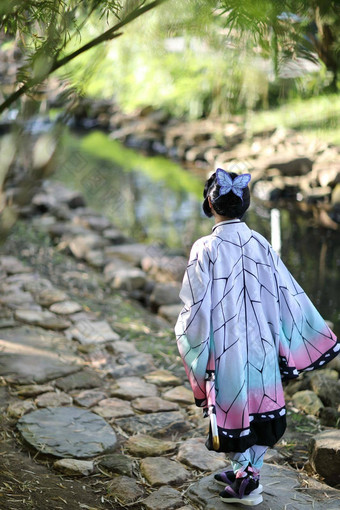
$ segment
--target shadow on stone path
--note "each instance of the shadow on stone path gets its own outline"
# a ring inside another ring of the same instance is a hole
[[[122,508],[160,510],[204,508],[208,510],[238,508],[219,501],[218,488],[210,473],[226,467],[225,455],[207,451],[204,444],[207,424],[193,403],[192,393],[187,387],[184,371],[174,352],[175,339],[170,324],[129,299],[134,292],[137,298],[142,285],[154,289],[156,283],[143,271],[130,271],[145,253],[145,246],[124,244],[119,251],[112,240],[123,239],[108,221],[87,208],[69,209],[65,198],[63,214],[67,218],[62,223],[50,213],[20,222],[21,237],[10,239],[0,257],[0,345],[1,407],[7,413],[3,419],[4,431],[1,443],[0,507],[7,510],[30,509]],[[266,463],[263,470],[264,502],[256,508],[265,510],[340,509],[340,492],[286,466]],[[271,459],[284,463],[285,458],[270,451]],[[25,231],[33,222],[37,237]],[[46,241],[50,232],[57,247]],[[175,308],[177,314],[178,302],[162,305]],[[105,228],[111,232],[105,236]]]

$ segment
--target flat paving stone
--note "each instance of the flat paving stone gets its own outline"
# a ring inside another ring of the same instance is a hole
[[[144,494],[143,490],[139,484],[137,484],[136,480],[130,477],[124,476],[115,477],[108,487],[108,497],[116,500],[122,505],[130,504],[140,499]]]
[[[163,398],[181,404],[187,405],[192,404],[194,403],[194,399],[192,391],[183,386],[178,386],[176,387],[171,389],[163,393]]]
[[[191,438],[184,442],[179,448],[177,459],[181,462],[195,469],[198,469],[204,471],[213,471],[224,468],[226,464],[226,457],[224,453],[219,453],[208,450],[205,445],[206,439],[198,437],[199,438]]]
[[[159,397],[141,397],[132,401],[132,407],[137,410],[143,412],[147,413],[151,413],[171,411],[175,411],[179,409],[179,405],[173,402],[167,401]]]
[[[48,329],[59,330],[63,330],[69,327],[71,324],[69,321],[47,310],[43,310],[41,311],[37,310],[25,309],[17,309],[14,314],[15,319],[34,325],[36,325]]]
[[[1,355],[0,360],[0,375],[4,377],[6,381],[15,384],[22,384],[43,383],[68,374],[76,372],[81,369],[81,362],[70,349],[65,338],[56,333],[47,331],[41,328],[26,325],[21,327],[11,328],[6,328],[1,330],[0,344]]]
[[[110,326],[107,321],[93,321],[85,319],[78,321],[65,332],[65,334],[68,338],[76,340],[85,345],[90,344],[97,344],[114,341],[119,339],[118,334],[114,332]]]
[[[122,340],[118,340],[118,341],[113,342],[108,346],[108,350],[114,354],[117,355],[129,355],[131,354],[136,355],[140,354],[135,345],[133,342],[126,341]]]
[[[63,392],[57,392],[51,391],[53,392],[48,392],[38,396],[35,400],[36,405],[40,408],[47,407],[57,407],[71,405],[73,400],[70,396]]]
[[[180,493],[176,490],[168,486],[164,486],[159,489],[155,491],[143,500],[143,504],[146,510],[174,510],[183,507],[184,503]]]
[[[99,402],[107,397],[106,393],[100,390],[84,390],[77,395],[73,397],[74,403],[83,407],[88,408],[89,408],[95,405]]]
[[[91,410],[106,419],[113,419],[130,416],[134,416],[134,412],[131,406],[130,402],[116,398],[108,398],[103,400],[96,406]]]
[[[70,391],[78,388],[85,389],[90,389],[98,387],[102,385],[102,380],[99,375],[94,372],[87,370],[83,370],[76,373],[56,380],[56,386],[64,391]]]
[[[110,375],[114,378],[119,378],[124,377],[141,375],[149,371],[153,371],[155,367],[154,363],[153,358],[150,354],[142,353],[136,354],[130,354],[123,356],[119,357],[116,364],[110,369]]]
[[[150,485],[155,487],[158,486],[172,484],[182,484],[191,476],[190,472],[182,465],[170,459],[162,457],[148,457],[141,460],[140,465],[140,470],[143,477],[147,480]]]
[[[34,384],[30,384],[32,385],[27,385],[19,386],[16,391],[17,396],[28,397],[34,397],[43,393],[54,391],[54,387],[53,386],[49,384],[42,385]]]
[[[95,456],[105,452],[114,450],[117,445],[117,441],[116,434],[103,418],[89,411],[73,407],[57,407],[55,408],[47,408],[35,411],[23,416],[17,423],[17,427],[24,439],[32,446],[41,452],[59,457],[72,458],[86,458]]]
[[[138,377],[123,377],[116,382],[116,385],[110,388],[110,392],[111,396],[119,397],[123,399],[132,400],[139,397],[152,397],[157,396],[158,392],[157,387],[154,385],[147,383],[142,379]]]
[[[177,446],[176,442],[169,441],[165,441],[148,435],[142,434],[138,434],[129,438],[127,442],[124,445],[125,449],[132,455],[139,457],[145,457],[158,456],[174,452]]]
[[[118,419],[115,423],[121,427],[125,431],[131,434],[143,433],[157,437],[171,437],[175,434],[181,435],[187,432],[192,428],[191,424],[187,421],[185,419],[181,413],[176,411],[174,412],[167,412],[153,413],[127,418]]]
[[[117,453],[118,454],[112,454],[106,455],[99,460],[98,465],[102,468],[110,471],[117,474],[133,477],[133,472],[134,462],[132,459],[125,455]]]
[[[94,470],[94,465],[93,461],[87,461],[75,459],[61,459],[54,462],[53,467],[64,474],[74,476],[87,476],[91,474]]]
[[[261,471],[261,482],[264,488],[263,497],[263,502],[257,508],[264,510],[282,510],[285,508],[295,510],[306,510],[306,508],[314,508],[318,510],[337,510],[340,506],[340,492],[318,482],[319,491],[308,490],[308,484],[304,483],[305,490],[300,489],[300,482],[299,473],[291,468],[265,463]],[[221,487],[214,480],[214,473],[201,479],[190,486],[186,494],[189,499],[195,504],[207,510],[235,510],[235,504],[230,504],[220,501],[219,494]],[[332,497],[325,498],[323,491],[328,492]],[[307,477],[312,488],[313,486],[313,479]]]
[[[36,409],[36,407],[34,403],[31,399],[27,400],[22,400],[14,402],[13,402],[8,406],[7,411],[7,415],[11,418],[15,418],[17,419],[29,412]]]
[[[146,374],[144,378],[147,382],[152,383],[160,387],[172,386],[176,386],[181,384],[181,380],[170,371],[165,369],[158,369],[160,370],[155,370]]]
[[[68,300],[64,301],[63,301],[52,304],[49,308],[50,311],[57,314],[62,314],[66,315],[71,314],[78,312],[82,310],[82,305],[74,301]]]

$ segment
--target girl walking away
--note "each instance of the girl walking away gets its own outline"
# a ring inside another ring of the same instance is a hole
[[[219,495],[223,501],[253,506],[262,502],[260,479],[260,472],[267,447],[272,447],[282,436],[286,427],[286,413],[282,380],[298,377],[299,373],[319,368],[336,356],[340,349],[340,344],[309,299],[264,237],[240,221],[250,204],[249,174],[238,175],[218,169],[205,183],[203,209],[208,217],[214,216],[215,224],[211,234],[196,241],[192,248],[180,295],[184,305],[175,327],[179,350],[195,397],[196,405],[205,409],[212,419],[206,445],[209,450],[228,452],[231,459],[232,470],[215,475],[215,480],[226,488]]]

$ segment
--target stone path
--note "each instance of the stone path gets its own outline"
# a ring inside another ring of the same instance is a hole
[[[41,272],[13,255],[0,255],[0,350],[0,376],[11,393],[6,413],[11,425],[23,442],[25,451],[39,452],[37,458],[48,463],[52,472],[69,477],[83,477],[84,483],[92,477],[101,476],[101,508],[144,508],[148,510],[174,509],[191,510],[195,508],[216,509],[238,508],[220,501],[218,497],[219,488],[214,482],[212,473],[224,468],[227,464],[224,455],[208,451],[204,444],[208,424],[195,406],[180,361],[173,363],[161,342],[157,350],[157,336],[162,328],[170,330],[169,342],[175,341],[168,323],[135,305],[136,322],[130,315],[122,321],[112,303],[120,304],[134,293],[140,298],[141,282],[150,288],[150,307],[177,306],[171,293],[178,292],[178,284],[155,282],[157,264],[149,261],[138,273],[130,270],[146,256],[151,259],[146,246],[124,244],[116,246],[117,239],[122,242],[123,236],[112,236],[115,227],[87,208],[70,209],[65,207],[63,213],[67,220],[61,222],[49,212],[36,218],[34,222],[38,231],[53,233],[53,238],[69,257],[75,257],[77,265],[59,269],[59,286],[46,268]],[[264,502],[256,508],[276,510],[297,510],[309,508],[335,510],[340,508],[340,492],[284,465],[266,463],[263,470]],[[152,352],[158,352],[157,357],[141,351],[135,340],[141,330],[149,336]],[[266,461],[285,463],[285,458],[270,451]],[[97,251],[96,270],[87,264],[86,259],[94,260],[93,251]],[[104,309],[104,314],[90,308],[89,302],[100,304]],[[81,224],[82,234],[78,230],[79,246],[74,235],[74,227]],[[64,505],[54,508],[67,508],[67,492]],[[339,462],[339,455],[335,453],[333,462]],[[150,276],[146,271],[149,266],[153,270]],[[56,251],[51,247],[51,258]],[[6,486],[0,493],[6,495]],[[99,284],[103,280],[105,291]]]

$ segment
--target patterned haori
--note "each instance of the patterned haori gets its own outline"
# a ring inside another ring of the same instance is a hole
[[[254,444],[273,446],[282,435],[286,427],[285,406],[282,379],[298,377],[300,372],[320,367],[336,356],[340,349],[340,344],[307,296],[265,238],[237,219],[215,225],[212,234],[196,241],[192,248],[180,295],[184,305],[175,327],[179,350],[198,406],[206,407],[205,377],[208,369],[215,370],[216,414],[221,451],[244,451]],[[207,448],[212,449],[211,432],[207,442]]]

